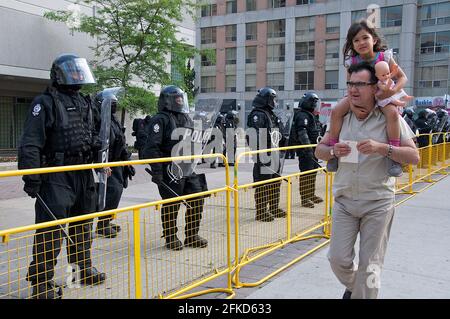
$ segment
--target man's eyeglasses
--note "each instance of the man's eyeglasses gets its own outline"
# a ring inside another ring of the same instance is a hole
[[[353,87],[357,88],[358,89],[363,88],[363,87],[376,84],[377,83],[369,82],[353,82],[347,81],[346,84],[347,84],[347,88],[349,89]]]

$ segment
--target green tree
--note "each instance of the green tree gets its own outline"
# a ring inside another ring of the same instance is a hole
[[[156,84],[168,85],[170,80],[169,64],[173,65],[181,70],[185,67],[185,61],[195,53],[197,49],[187,46],[184,39],[177,39],[177,23],[182,21],[183,13],[193,16],[196,5],[194,0],[84,0],[85,4],[95,6],[95,16],[78,15],[74,21],[73,11],[65,11],[49,12],[45,14],[48,19],[67,23],[72,31],[87,33],[96,39],[96,46],[92,48],[95,54],[95,59],[90,62],[97,79],[98,85],[90,90],[114,86],[123,86],[126,90],[126,94],[121,104],[122,110],[122,123],[125,117],[125,109],[133,113],[140,110],[146,113],[156,111],[156,98],[149,88]],[[178,58],[170,62],[170,52]]]

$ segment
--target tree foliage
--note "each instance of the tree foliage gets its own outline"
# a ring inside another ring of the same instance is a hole
[[[149,88],[156,84],[167,85],[170,81],[169,64],[174,65],[181,70],[185,68],[186,60],[197,51],[192,47],[187,46],[185,40],[177,37],[177,23],[182,21],[184,12],[193,16],[196,6],[194,0],[86,0],[82,3],[95,7],[95,16],[79,15],[77,23],[71,23],[71,30],[88,34],[96,39],[94,50],[95,59],[90,62],[98,82],[96,89],[100,87],[122,86],[128,91],[122,106],[133,112],[139,109],[146,112],[155,108],[156,99],[152,93],[144,88]],[[69,23],[73,20],[73,11],[65,11],[49,12],[44,15],[54,21]],[[170,55],[178,57],[170,62]],[[149,102],[153,102],[152,106],[145,106]]]

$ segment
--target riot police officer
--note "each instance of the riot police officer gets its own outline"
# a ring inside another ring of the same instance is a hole
[[[51,83],[44,93],[34,98],[27,116],[18,152],[18,168],[22,169],[92,163],[98,146],[94,127],[91,100],[79,92],[83,85],[96,82],[85,59],[73,54],[64,54],[55,59],[51,68]],[[92,169],[48,174],[24,176],[24,191],[33,198],[38,197],[35,207],[36,223],[51,221],[53,217],[44,205],[45,203],[57,219],[61,219],[94,212],[96,208],[96,193]],[[32,298],[58,299],[62,297],[62,290],[53,280],[55,267],[65,232],[61,232],[61,228],[56,226],[37,230],[34,238],[33,259],[29,267],[26,279],[32,284]],[[93,285],[103,283],[107,276],[92,266],[91,253],[91,233],[92,219],[70,223],[68,229],[68,262],[78,266],[82,284]]]
[[[182,90],[174,85],[166,86],[161,92],[158,101],[158,113],[153,116],[148,130],[149,134],[144,150],[144,158],[151,158],[172,157],[174,148],[186,139],[194,136],[194,123],[187,113],[188,107],[186,96]],[[158,187],[160,195],[164,199],[201,192],[207,190],[205,174],[194,174],[192,163],[183,163],[179,165],[174,162],[168,162],[151,164],[152,180]],[[204,201],[203,197],[184,202],[187,207],[185,219],[185,235],[184,246],[199,248],[207,247],[208,241],[198,235],[203,211]],[[161,212],[162,227],[167,249],[174,250],[183,250],[183,245],[177,236],[177,216],[181,201],[162,205]],[[183,141],[171,139],[172,131],[185,131],[182,136]],[[181,175],[177,174],[175,168],[178,168]]]
[[[299,112],[296,113],[293,122],[293,132],[298,145],[317,144],[321,128],[319,120],[313,113],[317,106],[319,98],[316,94],[311,92],[303,95],[299,103]],[[323,199],[315,195],[315,188],[317,172],[312,173],[300,176],[299,185],[300,189],[301,203],[303,207],[313,208],[314,204],[322,202]],[[312,170],[319,167],[318,161],[314,154],[315,148],[302,148],[297,150],[297,153],[299,161],[299,168],[301,172]]]
[[[238,118],[232,110],[229,110],[226,114],[224,120],[224,135],[225,147],[223,151],[224,156],[226,156],[229,162],[229,166],[234,166],[235,159],[236,155],[237,143],[237,134],[236,130],[239,122]],[[232,153],[230,148],[233,149]]]
[[[226,134],[225,127],[225,118],[223,114],[219,113],[216,118],[213,126],[213,130],[214,128],[218,134],[211,134],[211,136],[208,142],[208,144],[213,143],[218,145],[222,145],[221,150],[226,157],[226,148],[224,147],[225,135]],[[225,165],[220,159],[214,158],[210,165],[210,168],[216,168],[216,161],[220,162],[218,163],[219,167],[224,167]],[[212,153],[219,151],[215,148],[216,147],[212,148]],[[217,143],[215,141],[216,137],[221,139],[222,140]]]
[[[416,127],[414,121],[414,113],[415,113],[413,109],[411,108],[406,108],[403,113],[403,117],[405,120],[405,121],[410,127],[413,132],[415,132],[417,128]]]
[[[415,120],[415,125],[418,129],[419,135],[417,138],[418,146],[419,148],[427,146],[429,143],[429,135],[425,135],[425,134],[429,134],[431,133],[435,123],[432,118],[431,113],[432,115],[431,110],[427,109],[423,109],[418,113],[418,117],[416,121]]]
[[[115,115],[116,113],[118,100],[116,94],[112,93],[108,98],[111,100],[111,112],[110,135],[109,143],[108,162],[123,161],[127,161],[131,157],[131,153],[127,149],[124,131],[125,131]],[[116,209],[119,205],[123,190],[128,186],[128,179],[132,179],[135,174],[135,169],[131,166],[119,166],[111,168],[111,175],[107,178],[106,197],[105,206],[103,210],[107,210]],[[119,225],[111,223],[112,216],[104,216],[98,218],[96,233],[107,238],[115,238],[121,229]],[[98,93],[95,98],[95,105],[97,109],[97,125],[101,123],[98,118],[101,112],[101,105],[107,91],[112,89],[108,89]]]
[[[139,159],[143,159],[143,155],[142,154],[143,148],[145,145],[148,133],[147,130],[149,124],[151,120],[151,115],[148,115],[143,119],[138,118],[133,120],[133,129],[132,136],[136,136],[136,140],[134,144],[134,148],[138,151],[138,157]]]
[[[260,88],[252,103],[253,107],[247,119],[247,127],[254,128],[256,132],[253,136],[256,140],[255,146],[247,135],[249,145],[251,148],[262,149],[279,147],[282,137],[280,130],[280,119],[274,114],[273,110],[277,105],[276,99],[277,95],[276,91],[269,87]],[[254,195],[256,206],[256,212],[255,221],[271,222],[276,218],[285,218],[286,212],[279,208],[281,182],[277,181],[272,183],[256,186]],[[280,152],[268,152],[268,153],[256,156],[256,161],[253,167],[253,178],[254,182],[266,180],[279,177],[281,169],[280,164]],[[269,210],[266,209],[269,205]]]
[[[443,109],[438,109],[436,112],[437,121],[436,122],[435,127],[433,130],[434,133],[442,133],[433,135],[433,142],[434,144],[438,144],[442,143],[444,139],[444,135],[448,130],[448,112]]]

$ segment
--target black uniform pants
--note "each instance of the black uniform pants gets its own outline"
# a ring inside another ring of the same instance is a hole
[[[111,167],[112,173],[108,178],[107,181],[106,198],[104,211],[108,210],[115,209],[119,206],[120,201],[123,191],[123,167]],[[99,217],[99,221],[107,221],[111,220],[112,216]]]
[[[258,215],[264,214],[266,211],[268,205],[269,207],[269,212],[276,213],[279,207],[280,195],[281,181],[277,181],[268,184],[256,186],[254,196],[257,214]],[[253,178],[254,182],[257,182],[274,178],[279,177],[279,174],[274,173],[270,174],[264,174],[266,170],[270,169],[261,164],[257,163],[253,165]]]
[[[308,200],[313,200],[315,193],[315,189],[317,172],[309,173],[310,174],[301,175],[299,179],[299,189],[302,203]],[[302,172],[315,169],[319,167],[318,161],[316,157],[314,156],[312,152],[300,150],[298,153],[299,157],[299,170]]]
[[[92,170],[82,170],[84,171],[65,172],[42,175],[42,185],[39,193],[44,201],[53,213],[57,219],[72,217],[91,213],[95,211],[96,203],[96,193]],[[56,226],[37,230],[34,238],[33,251],[33,259],[29,267],[27,276],[27,280],[34,284],[44,282],[52,279],[54,275],[54,270],[64,237],[60,227]],[[92,223],[92,219],[69,223],[68,232],[72,243],[66,239],[67,247],[68,262],[76,264],[81,268],[88,268],[92,266],[90,252],[92,241],[91,233]],[[39,223],[54,220],[37,200],[35,204],[36,223]]]
[[[163,185],[158,185],[159,192],[162,198],[165,199],[176,197],[175,193],[180,196],[202,192],[206,190],[206,183],[204,178],[204,174],[198,175],[193,175],[188,177],[184,177],[177,182],[169,180],[171,179],[164,172],[163,179],[167,187]],[[204,200],[203,198],[196,198],[187,201],[188,206],[186,211],[185,220],[185,237],[191,237],[198,234],[203,212]],[[163,231],[163,236],[166,238],[176,235],[178,230],[177,223],[178,212],[182,201],[179,201],[162,205],[161,212],[161,216]],[[168,189],[169,186],[171,190]]]

